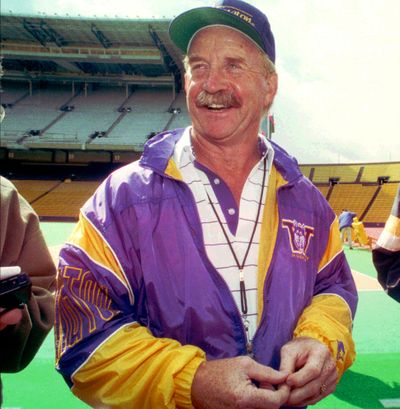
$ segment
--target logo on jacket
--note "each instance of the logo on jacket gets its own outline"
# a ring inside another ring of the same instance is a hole
[[[307,251],[311,239],[314,235],[314,228],[306,225],[295,220],[282,219],[282,227],[287,230],[292,253],[294,255],[304,260],[308,260]]]
[[[337,353],[336,360],[339,361],[339,360],[344,361],[345,352],[345,348],[343,342],[342,342],[338,340],[337,343]]]

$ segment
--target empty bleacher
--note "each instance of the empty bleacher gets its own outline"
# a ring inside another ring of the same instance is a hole
[[[400,162],[392,162],[390,163],[377,163],[355,164],[317,164],[315,165],[303,164],[299,166],[303,174],[312,180],[314,184],[325,183],[329,183],[329,179],[334,178],[338,178],[340,183],[376,183],[379,176],[388,176],[390,182],[395,182],[400,181]]]
[[[379,192],[377,196],[371,205],[363,220],[366,223],[374,223],[379,222],[384,223],[390,214],[393,203],[394,198],[398,187],[398,183],[386,183],[379,187]]]
[[[366,185],[351,183],[353,184],[338,184],[333,187],[329,200],[329,202],[336,214],[340,214],[343,209],[348,209],[356,213],[360,219],[377,189],[377,186],[373,185]]]
[[[60,184],[46,195],[32,203],[34,209],[42,219],[49,219],[53,218],[70,219],[70,220],[78,218],[80,208],[93,193],[101,182],[85,181],[67,181]]]
[[[118,116],[117,108],[121,104],[125,97],[123,88],[111,87],[104,87],[100,90],[92,90],[88,92],[82,92],[73,99],[70,103],[73,109],[49,129],[43,136],[40,141],[41,144],[48,142],[57,135],[65,135],[76,139],[77,142],[83,143],[96,131],[102,131],[107,130]]]
[[[174,93],[170,87],[140,87],[132,91],[127,99],[127,91],[123,86],[102,86],[85,89],[73,93],[71,87],[59,88],[49,87],[42,89],[37,89],[11,108],[6,109],[6,117],[2,125],[1,133],[2,146],[14,146],[17,142],[25,147],[38,149],[57,147],[61,148],[110,149],[120,148],[141,150],[148,137],[151,133],[164,131],[169,124],[172,128],[187,126],[189,122],[187,113],[184,93],[180,94],[174,102]],[[6,90],[3,94],[2,101],[15,101],[27,88]],[[30,130],[36,130],[43,131],[36,135],[30,135],[21,142],[20,138]],[[68,106],[73,108],[62,115],[61,107]],[[176,115],[170,111],[174,107],[178,107],[180,112]],[[105,134],[100,137],[94,137],[96,131]],[[121,115],[122,108],[128,108],[125,113]]]
[[[152,132],[161,132],[168,122],[172,114],[167,111],[170,105],[173,97],[171,88],[146,88],[139,89],[134,92],[126,105],[130,107],[131,111],[125,115],[123,119],[112,131],[106,138],[99,138],[92,142],[92,145],[115,145],[120,146],[122,145],[142,148],[147,139],[147,136]]]
[[[184,91],[182,89],[182,92],[178,95],[173,104],[172,107],[173,108],[179,109],[181,111],[176,115],[175,115],[173,120],[170,125],[169,129],[183,128],[187,127],[191,122],[187,108],[186,99],[186,95]]]
[[[361,176],[360,182],[377,182],[378,177],[387,176],[390,178],[389,181],[394,182],[400,181],[400,162],[396,162],[392,163],[372,164],[365,165],[363,172]]]
[[[23,197],[30,203],[32,203],[40,197],[46,194],[57,186],[61,182],[57,180],[11,180],[12,182]]]
[[[36,131],[41,131],[60,114],[60,106],[71,97],[71,89],[59,87],[56,90],[52,87],[44,89],[37,88],[30,93],[27,87],[25,87],[26,96],[19,100],[15,100],[17,95],[9,93],[2,97],[2,101],[14,101],[11,108],[6,108],[6,115],[2,124],[2,146],[17,143],[22,136],[28,135],[31,130]],[[28,139],[34,139],[33,135],[29,135]],[[35,136],[39,139],[39,133]]]
[[[341,182],[356,182],[358,175],[360,171],[360,165],[352,165],[348,164],[346,165],[327,165],[313,166],[314,171],[312,175],[312,181],[315,183],[325,183],[329,181],[329,178],[339,178]]]
[[[368,225],[383,225],[385,222],[389,213],[395,196],[397,187],[400,182],[400,162],[393,162],[389,163],[340,164],[315,164],[317,165],[304,164],[299,166],[303,174],[312,180],[321,192],[328,200],[331,206],[337,215],[345,208],[355,212],[362,221]]]

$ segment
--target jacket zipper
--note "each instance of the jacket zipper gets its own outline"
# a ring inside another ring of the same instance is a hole
[[[221,276],[215,268],[208,257],[207,253],[205,249],[204,241],[201,228],[201,223],[200,218],[197,207],[195,204],[195,199],[193,193],[189,187],[187,186],[185,182],[174,179],[179,183],[183,183],[184,187],[189,191],[192,198],[192,208],[195,212],[198,226],[200,226],[199,231],[200,231],[201,249],[204,256],[212,267],[215,272],[209,272],[212,274],[216,274],[221,283],[225,286],[227,292],[229,297],[239,319],[241,325],[242,335],[245,345],[246,351],[248,356],[253,356],[252,349],[252,344],[249,340],[248,335],[248,322],[246,326],[238,307],[236,303],[228,286]],[[244,275],[242,271],[240,271],[240,281],[244,280]]]

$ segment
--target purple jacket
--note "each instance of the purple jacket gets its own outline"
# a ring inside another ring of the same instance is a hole
[[[86,369],[94,367],[100,373],[106,368],[121,364],[122,353],[110,355],[110,351],[124,346],[111,348],[113,337],[119,337],[123,328],[133,326],[147,327],[152,338],[177,341],[177,363],[184,344],[205,352],[208,359],[246,355],[246,337],[239,312],[229,289],[206,255],[198,212],[190,189],[180,178],[179,172],[171,158],[175,143],[184,131],[180,129],[158,135],[147,143],[141,159],[116,171],[108,177],[81,210],[81,219],[71,238],[61,251],[57,297],[56,343],[57,347],[57,367],[78,396],[93,405],[104,401],[101,391],[87,392],[83,385],[93,382]],[[295,336],[304,335],[313,336],[327,343],[337,359],[339,374],[355,359],[350,327],[357,303],[357,295],[353,279],[338,238],[337,218],[319,191],[300,171],[295,160],[274,143],[275,154],[260,240],[259,269],[259,325],[253,341],[254,360],[278,369],[280,348]],[[322,326],[321,310],[330,315],[332,304],[342,312],[344,318],[335,315]],[[151,375],[157,368],[148,361],[148,371]],[[132,353],[131,366],[138,355]]]

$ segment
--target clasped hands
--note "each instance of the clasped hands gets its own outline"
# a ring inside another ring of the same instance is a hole
[[[259,409],[278,409],[282,406],[300,407],[315,404],[335,390],[338,378],[335,363],[328,348],[322,343],[315,339],[306,337],[299,337],[284,345],[281,351],[281,364],[278,370],[260,364],[248,357],[238,357],[205,362],[200,365],[195,375],[192,386],[192,403],[196,409],[228,409],[232,408]]]

